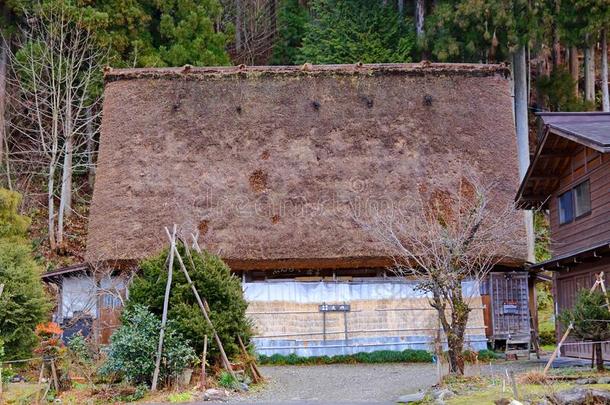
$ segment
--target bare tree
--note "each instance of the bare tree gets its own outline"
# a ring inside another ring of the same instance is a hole
[[[11,158],[24,174],[44,174],[46,181],[48,217],[48,237],[51,250],[62,246],[64,239],[65,217],[72,213],[72,180],[74,171],[81,166],[86,166],[92,162],[84,154],[92,152],[85,146],[91,137],[90,128],[99,122],[101,94],[95,96],[93,89],[99,81],[106,52],[97,47],[93,34],[82,21],[81,16],[69,13],[65,5],[61,3],[53,6],[38,5],[35,14],[25,16],[26,26],[22,27],[22,34],[18,35],[17,52],[10,53],[11,69],[10,81],[16,90],[11,99],[12,115],[11,124]],[[59,206],[56,212],[56,197],[59,196]]]
[[[516,215],[514,205],[491,199],[496,190],[494,185],[483,187],[478,181],[461,178],[455,188],[424,193],[410,206],[394,208],[389,212],[375,214],[373,222],[364,225],[388,250],[395,260],[395,271],[398,275],[415,277],[419,282],[419,289],[427,295],[431,306],[436,310],[447,341],[450,370],[451,374],[464,374],[463,350],[467,323],[474,303],[474,296],[478,294],[478,285],[485,279],[492,268],[505,258],[519,252],[515,245],[519,234],[519,221],[515,221]],[[470,288],[464,288],[469,281]]]

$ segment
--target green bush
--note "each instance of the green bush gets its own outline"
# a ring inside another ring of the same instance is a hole
[[[158,348],[161,321],[146,308],[142,306],[136,305],[123,311],[122,324],[112,336],[108,355],[108,359],[101,369],[102,375],[114,375],[125,378],[129,382],[133,384],[150,384],[155,367],[156,355]],[[173,322],[169,321],[166,326],[160,373],[161,381],[167,378],[176,376],[197,360],[197,356],[186,340],[175,330]]]
[[[26,238],[26,233],[29,226],[29,219],[18,214],[18,210],[21,200],[20,194],[0,188],[0,284],[4,284],[4,290],[0,298],[0,338],[4,343],[5,356],[6,360],[30,357],[33,348],[37,341],[34,331],[37,324],[43,322],[51,309],[49,301],[43,289],[40,266],[33,260],[31,245]]]
[[[193,251],[191,252],[195,269],[191,267],[182,244],[179,250],[188,268],[189,274],[202,299],[206,299],[210,309],[210,317],[229,357],[240,352],[236,340],[240,335],[246,344],[249,340],[252,331],[246,315],[247,303],[244,298],[240,281],[231,273],[229,267],[217,256],[207,253],[198,254]],[[203,316],[192,291],[176,260],[175,262],[169,308],[168,318],[172,320],[176,331],[190,341],[193,349],[200,354],[203,350],[204,335],[208,336],[209,347],[207,352],[212,358],[218,356],[219,352],[210,329]],[[167,277],[167,249],[160,254],[141,263],[141,275],[136,278],[129,290],[128,308],[138,305],[146,306],[157,316],[161,316]]]
[[[554,330],[547,330],[539,332],[540,345],[547,346],[554,345],[557,343],[556,339],[556,335]]]
[[[396,351],[384,350],[367,353],[363,352],[350,355],[323,356],[303,357],[293,354],[285,355],[275,354],[270,356],[262,355],[257,356],[261,364],[282,365],[304,365],[327,364],[364,363],[393,363],[397,362],[408,363],[432,362],[433,358],[432,354],[424,350],[419,350],[407,349],[403,351]]]
[[[499,353],[497,353],[491,350],[485,349],[484,350],[480,350],[478,353],[478,360],[484,362],[488,362],[492,360],[499,359],[503,357],[503,355]]]

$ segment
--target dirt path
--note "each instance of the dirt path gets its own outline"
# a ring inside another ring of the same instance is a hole
[[[241,397],[233,397],[231,402],[260,403],[304,402],[347,403],[361,402],[374,403],[393,403],[399,396],[416,392],[434,385],[437,379],[436,368],[434,364],[368,364],[346,365],[339,364],[335,365],[305,366],[267,366],[261,367],[262,374],[270,381],[264,388]],[[467,368],[467,374],[504,374],[506,369],[517,371],[539,367],[541,365],[533,361],[521,361],[517,362],[498,363],[492,366],[471,367]]]

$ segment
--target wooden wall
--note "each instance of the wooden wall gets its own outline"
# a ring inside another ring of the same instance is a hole
[[[553,256],[571,253],[605,241],[610,240],[610,155],[605,155],[588,148],[580,148],[571,159],[571,165],[562,176],[559,187],[551,197],[550,206],[550,218],[552,242],[551,247]],[[590,179],[591,205],[591,213],[564,225],[559,225],[558,196],[586,179]]]
[[[610,275],[610,257],[605,259],[591,263],[584,263],[571,270],[559,272],[555,273],[554,284],[556,304],[556,313],[560,314],[564,309],[572,307],[579,290],[591,288],[595,281],[595,275],[603,271],[609,288],[608,282]],[[567,344],[562,348],[562,355],[574,357],[591,358],[591,344],[574,344],[578,339],[570,337]],[[610,344],[603,344],[603,350],[604,358],[610,361]],[[559,340],[563,332],[561,325],[557,324],[557,335]]]

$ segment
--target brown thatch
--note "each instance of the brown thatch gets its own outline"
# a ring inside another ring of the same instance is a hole
[[[142,69],[107,71],[99,163],[89,225],[88,260],[138,259],[156,252],[167,243],[163,228],[176,223],[186,232],[198,231],[200,243],[211,251],[218,252],[235,268],[338,267],[379,266],[388,263],[382,246],[353,220],[353,208],[407,199],[422,190],[449,188],[466,162],[485,179],[499,179],[501,198],[511,202],[519,183],[510,89],[504,65],[396,65]],[[511,260],[522,261],[526,251],[511,252]]]

